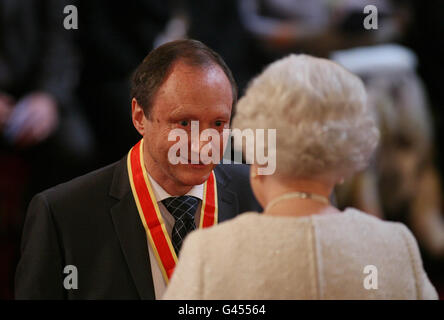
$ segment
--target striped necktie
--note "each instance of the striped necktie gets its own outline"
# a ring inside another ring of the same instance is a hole
[[[172,242],[177,255],[178,255],[183,242],[187,234],[196,228],[195,221],[195,213],[198,207],[199,199],[195,197],[186,195],[184,196],[172,197],[162,200],[162,202],[174,218],[175,219],[175,223],[172,230]]]

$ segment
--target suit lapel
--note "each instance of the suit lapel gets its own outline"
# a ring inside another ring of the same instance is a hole
[[[141,299],[155,299],[154,287],[149,259],[146,235],[138,213],[136,205],[130,188],[126,166],[126,156],[117,166],[110,191],[111,196],[120,200],[111,210],[111,214],[115,230],[120,242],[121,248],[138,292]]]

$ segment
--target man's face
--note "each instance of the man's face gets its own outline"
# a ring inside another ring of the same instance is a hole
[[[222,133],[224,128],[228,129],[230,120],[232,105],[232,90],[230,82],[221,68],[217,66],[202,68],[190,66],[182,62],[177,62],[163,84],[159,89],[153,100],[153,104],[148,118],[144,117],[144,156],[148,171],[160,184],[165,178],[179,186],[193,186],[202,183],[207,180],[215,164],[171,164],[168,158],[168,151],[177,141],[168,141],[169,132],[174,129],[184,129],[188,135],[188,162],[191,163],[191,152],[198,153],[207,142],[201,142],[193,141],[193,148],[191,141],[191,121],[199,121],[199,133],[206,129],[212,128],[218,131],[221,143],[220,153],[223,154],[222,144],[223,138]]]

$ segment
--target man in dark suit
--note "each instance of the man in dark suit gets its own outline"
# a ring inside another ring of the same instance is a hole
[[[128,156],[118,162],[43,192],[35,196],[29,207],[22,240],[22,256],[16,272],[16,299],[160,299],[167,284],[169,275],[163,255],[177,258],[184,237],[209,216],[214,215],[219,222],[229,219],[244,211],[261,210],[250,189],[247,166],[241,164],[219,165],[200,162],[196,164],[183,163],[173,164],[169,157],[169,150],[177,141],[169,141],[169,134],[174,128],[190,132],[191,121],[198,121],[201,130],[214,129],[222,136],[223,130],[228,128],[237,98],[236,86],[230,71],[219,55],[198,41],[182,40],[168,43],[151,52],[135,71],[132,87],[132,116],[134,126],[143,137],[143,143],[136,145]],[[188,139],[188,160],[209,143],[200,141],[196,144]],[[141,187],[151,191],[144,197],[136,190]],[[140,168],[135,166],[132,155],[140,156]],[[211,179],[215,179],[213,200],[211,191]],[[159,245],[158,237],[165,240],[166,246]],[[139,153],[134,153],[137,146],[141,148]],[[153,226],[153,219],[161,223]],[[137,169],[144,174],[137,175]]]

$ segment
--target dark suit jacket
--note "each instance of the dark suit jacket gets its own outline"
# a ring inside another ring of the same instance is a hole
[[[149,261],[146,234],[138,214],[129,183],[125,158],[118,162],[45,191],[35,196],[29,206],[22,238],[22,256],[17,268],[15,280],[15,295],[17,299],[155,299],[151,268]],[[249,183],[247,165],[218,165],[215,169],[217,182],[219,213],[219,222],[232,218],[243,211],[261,210],[253,195]],[[78,272],[78,289],[65,290],[63,283],[66,276],[63,272],[66,265],[74,265]]]

